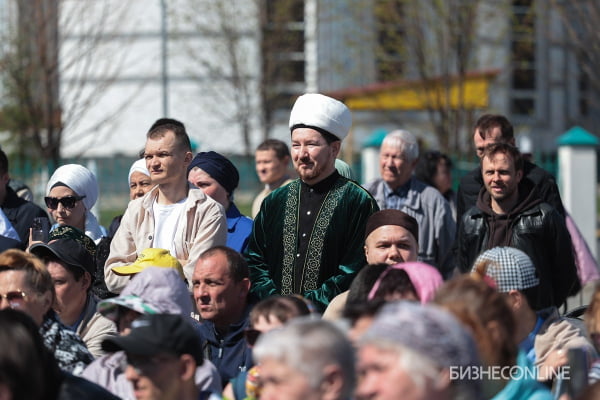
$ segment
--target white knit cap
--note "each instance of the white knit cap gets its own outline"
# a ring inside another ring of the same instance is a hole
[[[146,162],[145,159],[139,159],[134,162],[130,168],[128,176],[128,186],[131,182],[131,177],[134,172],[139,172],[149,177],[150,177],[150,173],[146,166]]]
[[[46,195],[49,195],[50,191],[57,183],[61,183],[71,189],[79,196],[87,196],[81,201],[84,203],[86,210],[91,210],[98,198],[99,190],[98,184],[95,175],[89,170],[83,166],[78,164],[68,164],[58,168],[51,177],[47,185]]]
[[[299,96],[291,111],[289,123],[289,128],[293,130],[294,126],[301,125],[321,129],[335,136],[341,141],[348,135],[352,120],[350,112],[346,105],[339,101],[321,94],[311,93]]]

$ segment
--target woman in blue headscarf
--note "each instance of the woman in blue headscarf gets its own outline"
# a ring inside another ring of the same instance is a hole
[[[241,253],[246,249],[249,236],[252,230],[252,219],[242,215],[233,202],[233,193],[239,182],[239,174],[237,169],[230,160],[220,154],[213,151],[198,153],[191,162],[188,168],[188,181],[195,186],[202,190],[209,196],[222,205],[225,208],[228,227],[227,246]]]

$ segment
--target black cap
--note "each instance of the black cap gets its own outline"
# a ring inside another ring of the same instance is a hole
[[[132,322],[130,333],[124,336],[109,337],[102,342],[102,349],[107,352],[114,352],[122,350],[130,354],[140,356],[152,356],[164,352],[177,355],[188,354],[194,357],[198,365],[202,364],[203,360],[202,345],[200,336],[190,321],[185,320],[182,316],[174,314],[151,314],[139,318]]]
[[[58,258],[61,261],[66,264],[84,269],[87,272],[93,277],[96,268],[94,256],[79,241],[69,238],[63,238],[54,240],[47,244],[43,243],[37,243],[31,246],[29,252],[41,258],[49,256]]]

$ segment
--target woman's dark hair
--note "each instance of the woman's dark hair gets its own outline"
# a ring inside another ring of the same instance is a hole
[[[437,172],[437,168],[440,160],[443,160],[450,170],[452,167],[452,162],[450,158],[446,155],[438,151],[428,151],[421,155],[415,169],[415,177],[420,180],[433,187],[435,187],[433,180]]]
[[[379,287],[375,293],[373,299],[381,299],[385,300],[388,296],[392,296],[396,294],[404,295],[408,293],[413,294],[416,299],[420,300],[419,296],[409,276],[405,270],[397,269],[389,269],[380,283]]]
[[[346,304],[351,305],[355,303],[363,303],[368,301],[368,296],[371,289],[381,274],[387,269],[388,265],[383,263],[378,264],[373,264],[367,265],[361,269],[352,282],[350,286]]]
[[[310,314],[310,311],[305,301],[295,296],[291,295],[289,296],[273,296],[263,299],[255,305],[250,313],[250,323],[253,327],[262,315],[269,322],[271,315],[281,322],[284,323],[291,319],[301,316]]]
[[[463,275],[448,281],[440,287],[435,297],[434,302],[451,312],[466,326],[470,329],[476,342],[483,361],[490,365],[495,365],[505,367],[515,365],[518,350],[517,345],[513,340],[516,328],[516,322],[503,294],[499,293],[485,282],[466,275]],[[499,331],[500,336],[493,340],[496,335],[490,335],[489,330],[494,325]]]
[[[0,366],[0,383],[8,387],[12,395],[12,399],[19,400],[43,400],[56,398],[62,378],[58,365],[50,351],[45,347],[37,325],[26,313],[9,309],[0,310]]]

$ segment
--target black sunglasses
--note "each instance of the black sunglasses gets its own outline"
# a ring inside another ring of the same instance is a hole
[[[77,202],[85,198],[85,194],[84,196],[66,196],[61,198],[49,197],[45,197],[44,200],[47,207],[52,210],[57,209],[59,203],[63,205],[63,207],[67,209],[71,209],[75,206],[76,202]]]

